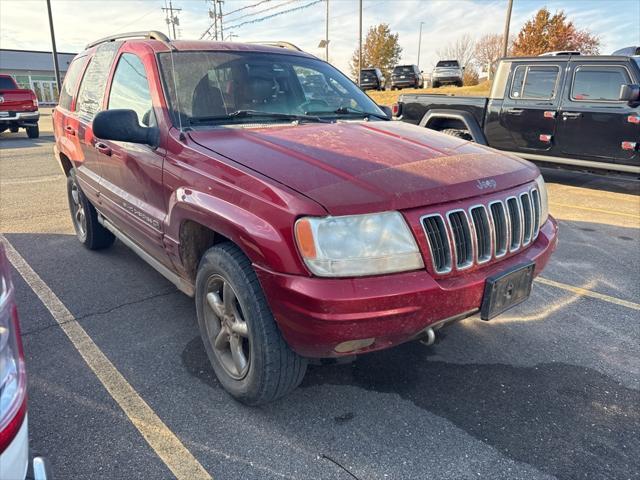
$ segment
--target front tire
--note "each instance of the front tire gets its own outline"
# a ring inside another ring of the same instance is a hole
[[[227,392],[237,400],[248,405],[258,405],[267,403],[285,395],[297,387],[303,379],[308,361],[291,350],[283,338],[275,322],[250,261],[239,248],[228,241],[210,248],[201,259],[196,279],[196,305],[199,328],[207,354],[218,379]]]
[[[439,132],[469,141],[473,141],[473,137],[471,135],[467,130],[455,129],[444,129]]]
[[[433,82],[432,84],[432,88],[436,89],[440,87],[440,83],[438,82]]]
[[[38,138],[39,136],[39,127],[38,125],[30,127],[26,127],[26,131],[28,138]]]
[[[97,250],[106,248],[113,244],[115,238],[113,234],[105,228],[98,222],[96,210],[81,190],[77,182],[75,171],[73,168],[67,180],[67,189],[70,212],[72,221],[78,240],[87,248],[91,250]]]

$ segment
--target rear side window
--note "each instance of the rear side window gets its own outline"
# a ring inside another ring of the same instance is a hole
[[[519,99],[548,100],[554,98],[557,82],[559,75],[559,68],[556,66],[518,66],[514,73],[510,98]]]
[[[152,108],[152,103],[147,76],[143,63],[138,56],[128,53],[123,53],[119,60],[113,78],[109,98],[108,109],[127,109],[134,110],[137,114],[139,123],[144,126],[155,125],[155,119]]]
[[[12,78],[8,77],[0,77],[0,90],[12,90],[17,88]]]
[[[618,101],[621,85],[630,83],[630,78],[625,68],[613,66],[609,67],[602,66],[598,67],[594,66],[580,66],[575,70],[571,96],[572,100],[581,101]]]
[[[59,105],[63,108],[70,110],[72,104],[73,96],[75,93],[79,78],[82,71],[82,67],[84,64],[85,57],[78,58],[75,58],[70,65],[65,77],[59,101]]]
[[[87,121],[91,121],[95,115],[101,108],[105,92],[107,79],[114,57],[122,42],[108,42],[99,46],[90,61],[90,63],[86,70],[79,89],[76,110],[81,118]]]

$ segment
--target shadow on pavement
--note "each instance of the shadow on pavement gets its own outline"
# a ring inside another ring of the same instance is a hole
[[[540,169],[546,182],[549,183],[556,183],[570,186],[623,194],[640,195],[640,178],[638,175],[619,173],[611,173],[605,174],[586,172],[556,168],[542,167],[541,165]]]

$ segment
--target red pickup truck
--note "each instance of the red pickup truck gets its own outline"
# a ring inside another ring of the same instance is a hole
[[[55,155],[67,177],[69,205],[78,240],[91,249],[106,248],[117,237],[195,301],[201,335],[214,371],[227,392],[249,405],[277,399],[299,385],[309,359],[348,356],[386,348],[417,338],[431,344],[438,327],[477,314],[486,320],[525,300],[556,245],[557,224],[548,213],[545,185],[537,167],[512,155],[412,125],[390,121],[390,112],[378,106],[336,68],[288,44],[264,45],[170,40],[158,31],[139,39],[133,34],[110,37],[91,44],[72,61],[54,117]],[[306,77],[320,78],[323,88],[310,87]]]
[[[32,90],[20,88],[12,77],[8,75],[0,75],[0,133],[8,129],[14,133],[18,132],[19,128],[25,128],[29,138],[39,138],[39,133],[38,120],[39,122],[38,101],[36,95]]]

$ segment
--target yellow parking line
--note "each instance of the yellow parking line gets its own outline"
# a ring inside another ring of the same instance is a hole
[[[635,310],[640,310],[640,304],[628,301],[582,288],[571,285],[558,282],[544,278],[538,277],[535,282],[558,288],[583,296],[597,299],[614,304],[626,307]]]
[[[587,207],[572,205],[553,202],[549,202],[549,205],[553,206],[569,208],[595,212],[603,213],[640,219],[640,212],[636,214],[632,214],[620,212],[618,212],[602,209]]]
[[[162,421],[110,361],[76,320],[72,314],[54,293],[1,233],[0,242],[4,242],[9,260],[42,302],[78,351],[86,363],[151,447],[176,477],[181,480],[208,480],[212,478],[208,473],[177,437]]]

